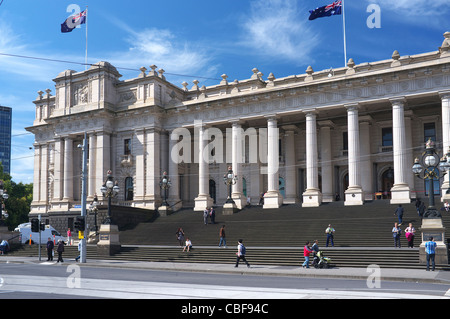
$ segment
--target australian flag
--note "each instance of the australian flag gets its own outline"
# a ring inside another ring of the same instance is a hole
[[[309,20],[313,20],[317,18],[324,17],[328,17],[334,15],[341,15],[342,13],[342,1],[340,0],[339,1],[335,1],[331,4],[325,6],[319,7],[314,10],[310,10],[310,15]]]
[[[85,24],[86,22],[87,14],[86,10],[68,17],[61,25],[61,32],[64,33],[72,32],[78,25]]]

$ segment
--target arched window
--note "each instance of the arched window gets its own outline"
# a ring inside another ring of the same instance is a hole
[[[133,178],[131,177],[127,177],[125,180],[125,199],[126,201],[130,201],[133,200]]]

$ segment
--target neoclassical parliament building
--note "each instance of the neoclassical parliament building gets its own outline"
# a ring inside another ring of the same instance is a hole
[[[414,198],[427,196],[428,183],[416,178],[411,170],[415,158],[424,151],[425,143],[430,138],[436,142],[438,155],[446,154],[450,145],[450,32],[446,32],[436,51],[414,55],[395,51],[383,61],[359,63],[350,59],[345,67],[318,71],[309,66],[304,73],[280,78],[270,72],[266,77],[257,69],[249,70],[249,79],[231,81],[225,73],[216,85],[204,86],[197,80],[177,86],[167,81],[163,70],[154,65],[136,72],[137,77],[123,80],[117,69],[108,62],[100,62],[81,72],[66,70],[57,75],[54,88],[39,92],[35,101],[36,117],[33,126],[26,128],[35,135],[34,186],[30,217],[40,214],[50,221],[59,218],[69,219],[80,214],[82,175],[83,138],[87,135],[87,198],[90,203],[96,194],[102,199],[100,190],[110,169],[120,189],[112,205],[154,210],[164,201],[164,192],[159,185],[164,171],[172,181],[167,200],[174,210],[187,206],[199,212],[212,205],[223,205],[229,193],[223,179],[230,166],[237,178],[232,188],[232,196],[238,208],[244,206],[249,196],[252,204],[258,204],[260,195],[264,193],[264,208],[277,208],[284,204],[297,204],[301,207],[312,207],[339,199],[347,205],[363,205],[365,201],[383,198],[394,204],[411,202]],[[450,182],[447,177],[434,186],[443,201]]]

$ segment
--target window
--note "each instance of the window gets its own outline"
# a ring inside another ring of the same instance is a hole
[[[124,155],[130,155],[131,153],[131,139],[125,139],[124,142]]]
[[[393,138],[392,127],[388,127],[386,128],[382,128],[382,146],[393,146]]]
[[[125,180],[125,200],[128,201],[133,200],[133,181],[132,177],[127,177]]]
[[[432,123],[425,123],[424,126],[424,142],[427,142],[430,138],[432,141],[436,141],[436,133],[435,124],[434,122]]]

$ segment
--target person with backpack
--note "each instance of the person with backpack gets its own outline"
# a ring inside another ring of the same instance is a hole
[[[240,260],[242,259],[246,264],[248,268],[250,268],[250,264],[247,261],[245,257],[246,251],[246,247],[243,245],[242,240],[243,239],[239,239],[238,242],[238,251],[236,254],[237,256],[235,268],[237,268]]]

